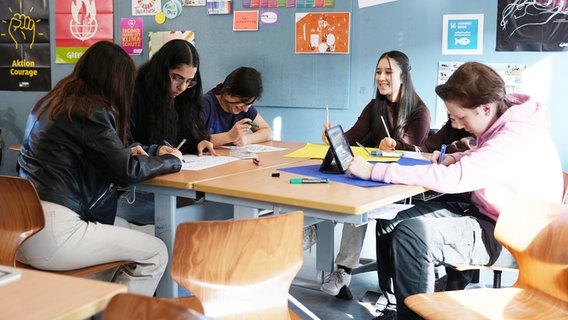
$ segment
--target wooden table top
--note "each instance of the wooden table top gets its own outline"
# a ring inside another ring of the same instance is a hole
[[[278,170],[274,167],[251,171],[237,175],[232,175],[195,183],[195,190],[203,192],[256,200],[296,206],[341,213],[358,215],[412,196],[427,190],[421,186],[393,185],[374,187],[361,187],[332,181],[328,184],[290,184],[290,178],[306,177],[299,175]],[[322,160],[306,160],[300,163],[292,163],[283,166],[309,165],[320,164]],[[281,177],[271,177],[274,172],[279,172]]]
[[[254,164],[251,159],[243,159],[201,170],[194,171],[188,170],[181,170],[180,172],[159,176],[143,182],[144,184],[184,189],[193,189],[194,183],[231,175],[238,174],[249,171],[257,171],[263,168],[267,168],[288,163],[293,163],[307,160],[300,158],[286,158],[285,155],[306,145],[302,142],[293,142],[272,141],[261,144],[276,147],[286,148],[285,150],[279,151],[258,153],[258,157],[261,162],[261,167]],[[230,150],[225,148],[219,148],[215,150],[219,155],[230,156]]]
[[[127,287],[119,284],[69,276],[65,276],[47,272],[27,269],[20,269],[22,274],[20,279],[0,285],[0,318],[5,319],[85,319],[105,309],[111,298],[119,293],[127,292]]]

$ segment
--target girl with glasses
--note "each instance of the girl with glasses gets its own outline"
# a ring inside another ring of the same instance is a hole
[[[204,106],[202,117],[206,123],[211,135],[211,142],[216,146],[231,144],[239,146],[272,140],[272,130],[268,124],[261,116],[257,109],[252,104],[261,97],[263,89],[261,74],[256,69],[249,67],[240,67],[229,74],[225,79],[223,83],[219,84],[213,89],[204,95]]]
[[[184,40],[175,39],[167,42],[144,64],[138,70],[132,106],[132,111],[130,123],[133,140],[145,144],[157,144],[162,148],[168,150],[179,145],[182,141],[186,140],[179,149],[184,154],[195,154],[202,155],[204,151],[216,155],[209,133],[200,115],[202,108],[202,84],[199,68],[200,60],[196,48],[190,43]],[[154,201],[152,193],[126,191],[119,200],[118,215],[130,222],[143,225],[154,224]],[[184,204],[192,203],[189,199],[177,198]]]

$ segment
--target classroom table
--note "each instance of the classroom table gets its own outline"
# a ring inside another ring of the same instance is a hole
[[[0,318],[5,319],[83,319],[88,318],[104,310],[111,299],[114,295],[127,292],[127,287],[123,285],[77,277],[68,276],[42,271],[27,269],[19,269],[22,273],[19,279],[0,285]]]
[[[284,157],[289,153],[303,147],[306,143],[272,141],[265,144],[277,147],[283,147],[287,150],[259,154],[262,166],[257,166],[250,160],[240,160],[198,171],[187,170],[154,178],[137,185],[137,190],[155,193],[155,235],[165,242],[171,259],[176,225],[182,221],[207,219],[211,215],[219,211],[230,212],[235,219],[256,217],[262,208],[278,213],[300,210],[304,211],[307,226],[318,222],[318,246],[316,267],[323,272],[331,272],[333,268],[334,240],[334,222],[361,224],[368,222],[369,215],[386,205],[409,198],[426,190],[420,186],[393,185],[381,187],[363,188],[336,182],[320,185],[289,185],[289,178],[301,176],[280,171],[280,178],[271,177],[278,167],[303,165],[320,164],[322,160]],[[169,263],[157,289],[157,295],[161,297],[178,297],[178,285],[171,279]],[[197,198],[202,199],[198,203],[180,208],[176,208],[176,197]],[[229,149],[215,149],[222,155],[229,155]]]
[[[344,183],[335,182],[316,184],[290,184],[290,178],[301,178],[301,175],[276,170],[288,166],[321,164],[321,160],[308,160],[298,163],[286,164],[276,167],[259,170],[240,175],[226,176],[211,180],[199,182],[194,185],[195,190],[205,193],[205,201],[231,204],[235,206],[235,219],[243,219],[255,217],[256,210],[246,209],[266,209],[271,210],[276,214],[299,210],[303,211],[306,219],[312,219],[309,224],[318,223],[318,232],[316,256],[316,266],[317,270],[329,272],[333,271],[334,263],[334,222],[360,224],[368,223],[370,217],[384,207],[426,191],[424,187],[404,185],[391,185],[376,187],[359,187]],[[279,177],[271,176],[274,172],[279,172]]]
[[[295,142],[269,141],[261,144],[285,149],[280,151],[266,152],[257,154],[262,166],[258,166],[250,159],[240,160],[197,171],[183,170],[179,172],[155,177],[135,186],[136,190],[154,193],[155,207],[155,235],[166,243],[171,260],[176,227],[180,221],[208,219],[212,214],[230,210],[231,217],[233,212],[232,206],[212,203],[204,203],[201,195],[197,194],[193,184],[221,177],[256,171],[284,164],[305,161],[301,158],[287,158],[285,155],[304,146],[306,143]],[[178,297],[178,285],[171,279],[169,263],[157,289],[157,295],[161,297]],[[177,208],[177,197],[202,199],[193,205]],[[216,147],[215,151],[220,155],[230,156],[230,149]]]
[[[305,214],[306,225],[318,223],[318,246],[316,267],[323,272],[331,272],[333,268],[334,240],[334,222],[361,224],[368,222],[369,215],[384,206],[405,199],[425,191],[422,187],[415,186],[395,185],[375,188],[364,188],[333,182],[326,186],[303,185],[289,185],[289,177],[298,175],[282,172],[279,180],[271,175],[278,167],[317,164],[322,161],[302,158],[290,158],[284,156],[303,147],[306,143],[273,141],[265,144],[277,147],[283,147],[287,150],[259,154],[262,166],[257,166],[250,160],[240,160],[198,171],[183,171],[154,178],[137,185],[137,190],[155,193],[155,235],[165,242],[171,259],[176,225],[182,221],[208,219],[210,215],[219,211],[230,212],[235,219],[256,217],[261,209],[283,212],[302,210]],[[169,263],[157,289],[157,295],[161,297],[178,297],[178,285],[171,279]],[[176,208],[176,197],[201,198],[198,203],[180,208]],[[222,155],[229,155],[229,149],[215,149]],[[327,190],[324,192],[313,192],[317,190]]]

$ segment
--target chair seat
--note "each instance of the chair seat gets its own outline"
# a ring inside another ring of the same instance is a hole
[[[405,299],[405,304],[426,319],[452,320],[457,319],[463,320],[486,319],[496,320],[501,319],[568,319],[568,305],[559,305],[559,300],[544,295],[536,291],[513,287],[500,289],[486,288],[440,292],[425,294],[419,294],[410,296]]]
[[[129,261],[115,261],[107,263],[71,270],[55,271],[48,270],[49,272],[64,275],[79,277],[85,277],[89,276],[123,265],[133,263]],[[47,270],[37,269],[32,266],[16,261],[16,267],[21,268],[31,269],[45,271]]]

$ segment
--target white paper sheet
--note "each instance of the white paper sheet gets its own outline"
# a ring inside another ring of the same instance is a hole
[[[227,156],[214,156],[206,155],[200,156],[188,154],[183,156],[185,161],[182,165],[182,170],[200,170],[208,168],[238,160],[239,158]]]

